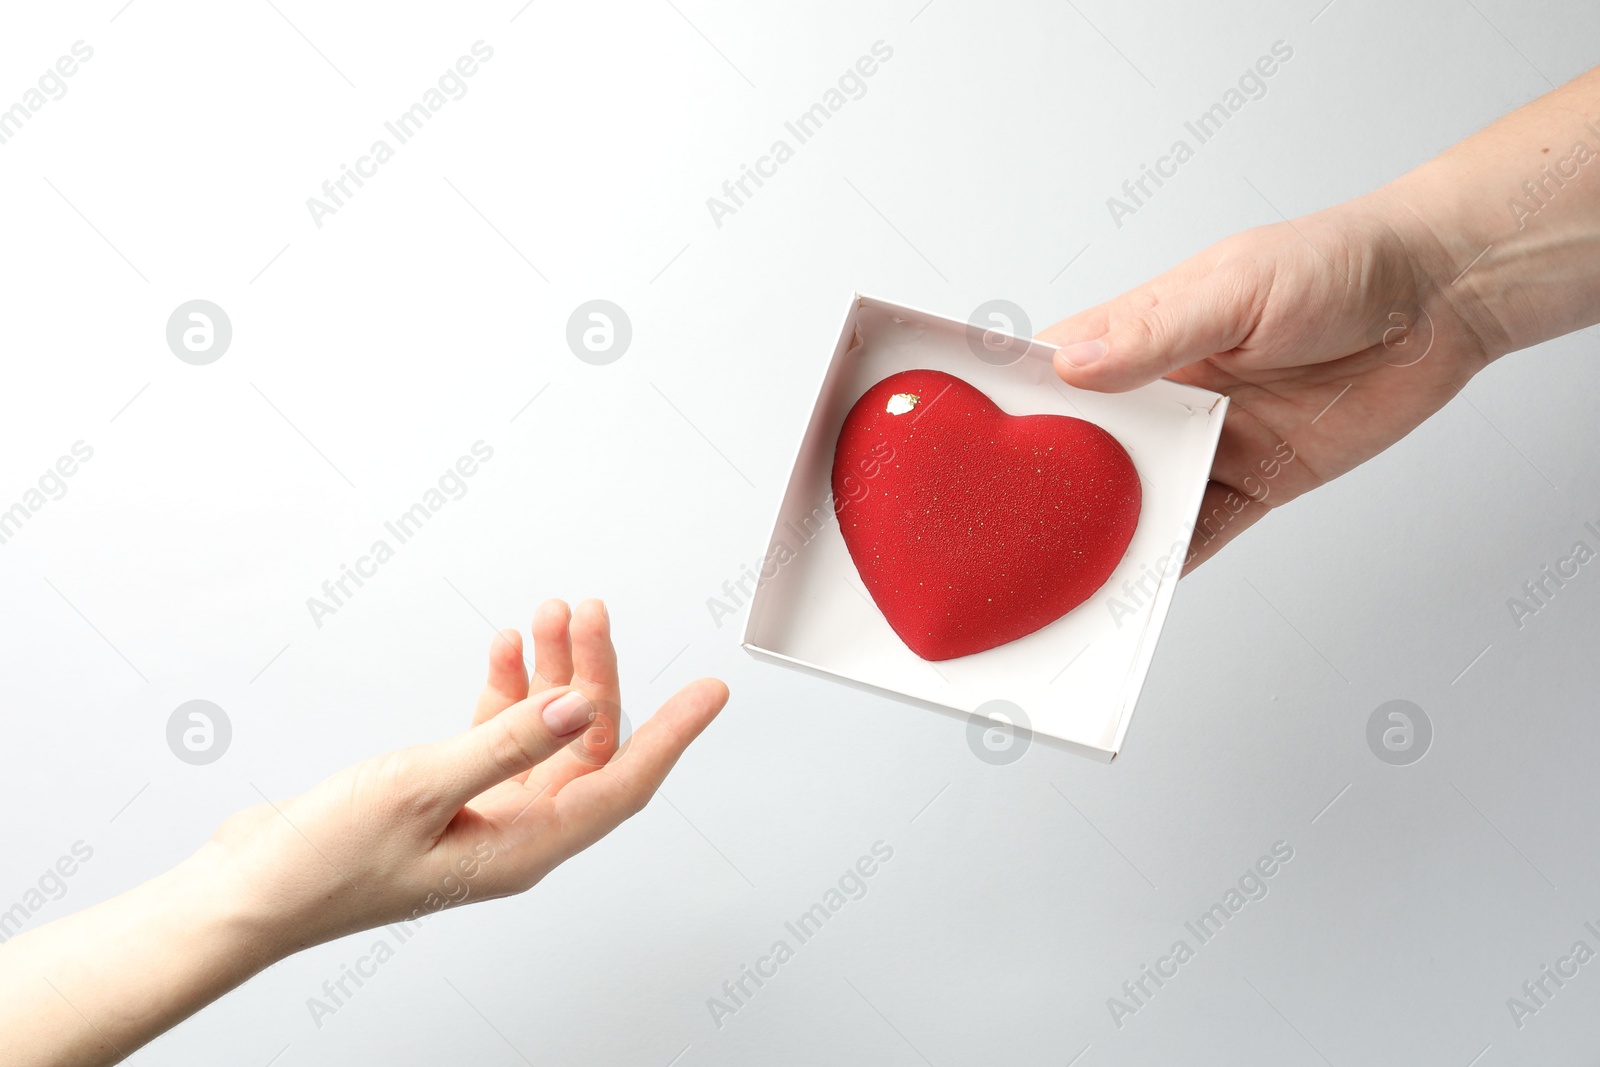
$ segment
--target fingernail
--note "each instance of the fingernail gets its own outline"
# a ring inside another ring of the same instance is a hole
[[[580,693],[574,690],[553,701],[544,708],[542,717],[545,724],[555,736],[563,736],[573,732],[590,722],[594,716],[594,711],[589,701]]]
[[[1058,357],[1071,366],[1078,368],[1086,367],[1103,358],[1108,353],[1108,347],[1103,340],[1096,339],[1066,346],[1059,350]]]

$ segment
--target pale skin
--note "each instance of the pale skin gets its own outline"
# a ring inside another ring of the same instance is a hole
[[[727,687],[712,678],[692,683],[673,697],[617,752],[618,673],[603,605],[548,602],[535,615],[532,678],[516,631],[504,632],[492,647],[489,676],[466,734],[359,763],[287,802],[251,808],[224,823],[212,840],[172,871],[105,903],[0,944],[0,1062],[28,1067],[112,1064],[278,959],[341,935],[427,913],[442,893],[452,904],[520,893],[644,806],[683,751],[726,703]],[[1363,463],[1408,433],[1455,395],[1477,371],[1502,355],[1600,321],[1600,158],[1534,199],[1522,185],[1570,156],[1577,140],[1600,149],[1600,77],[1591,71],[1375,192],[1328,210],[1232,236],[1127,294],[1051,326],[1040,336],[1064,346],[1055,368],[1069,384],[1106,391],[1124,391],[1164,376],[1217,390],[1233,398],[1200,518],[1222,511],[1214,532],[1200,522],[1188,566],[1197,565],[1271,509]],[[582,695],[556,729],[544,723],[570,691]],[[1535,211],[1520,217],[1507,205],[1514,197]]]
[[[725,705],[728,689],[714,678],[693,682],[672,697],[617,750],[620,697],[616,659],[604,604],[591,599],[571,611],[561,600],[543,603],[533,619],[534,661],[530,678],[517,630],[504,631],[491,646],[488,676],[465,733],[356,764],[289,800],[249,808],[224,822],[212,839],[178,867],[116,898],[0,944],[0,1064],[60,1067],[114,1063],[278,959],[345,934],[429,915],[441,907],[521,893],[645,806],[686,747]]]
[[[1054,357],[1057,374],[1075,387],[1120,392],[1164,377],[1227,394],[1230,406],[1185,570],[1198,566],[1270,510],[1350,470],[1398,441],[1455,396],[1479,370],[1508,353],[1600,322],[1600,158],[1573,159],[1576,142],[1600,154],[1600,102],[1600,69],[1532,102],[1379,190],[1332,208],[1230,236],[1139,287],[1052,325],[1038,336],[1065,347]],[[1547,179],[1543,166],[1557,172],[1564,186]],[[1523,186],[1534,181],[1537,199]]]

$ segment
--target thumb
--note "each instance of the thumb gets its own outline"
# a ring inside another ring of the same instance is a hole
[[[1127,305],[1124,299],[1078,314],[1045,331],[1045,338],[1063,345],[1053,358],[1056,373],[1071,386],[1103,392],[1122,392],[1150,383],[1186,365],[1235,348],[1249,335],[1252,323],[1238,306],[1237,289],[1214,279],[1187,286],[1136,314],[1119,316],[1115,304]]]
[[[560,686],[526,698],[466,732],[425,747],[424,773],[433,779],[433,792],[445,809],[454,810],[486,790],[536,766],[570,741],[595,718],[594,707],[578,690]]]

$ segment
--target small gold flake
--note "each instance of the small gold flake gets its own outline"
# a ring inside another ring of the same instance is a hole
[[[900,415],[910,412],[920,400],[919,395],[908,393],[897,393],[890,397],[886,409],[887,414]]]

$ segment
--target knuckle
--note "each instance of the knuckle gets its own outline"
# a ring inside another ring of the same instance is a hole
[[[1137,351],[1141,353],[1160,348],[1168,331],[1164,319],[1153,309],[1148,312],[1128,321],[1124,328],[1124,342],[1130,345]]]
[[[542,747],[537,738],[531,736],[528,730],[520,728],[503,717],[490,721],[497,725],[489,740],[489,756],[493,764],[508,778],[532,766],[542,758]]]
[[[626,817],[633,817],[645,808],[656,792],[655,785],[642,776],[634,775],[624,779],[622,793]]]
[[[402,751],[380,759],[374,768],[370,780],[374,788],[369,791],[374,814],[387,825],[404,825],[431,817],[438,800],[429,788],[421,762],[410,751]],[[351,785],[353,789],[361,790],[362,782],[358,780]]]
[[[627,769],[618,770],[618,766],[612,765],[600,769],[597,773],[608,776],[612,783],[612,810],[617,814],[617,822],[623,821],[639,813],[648,803],[655,793],[655,786],[646,778]]]

